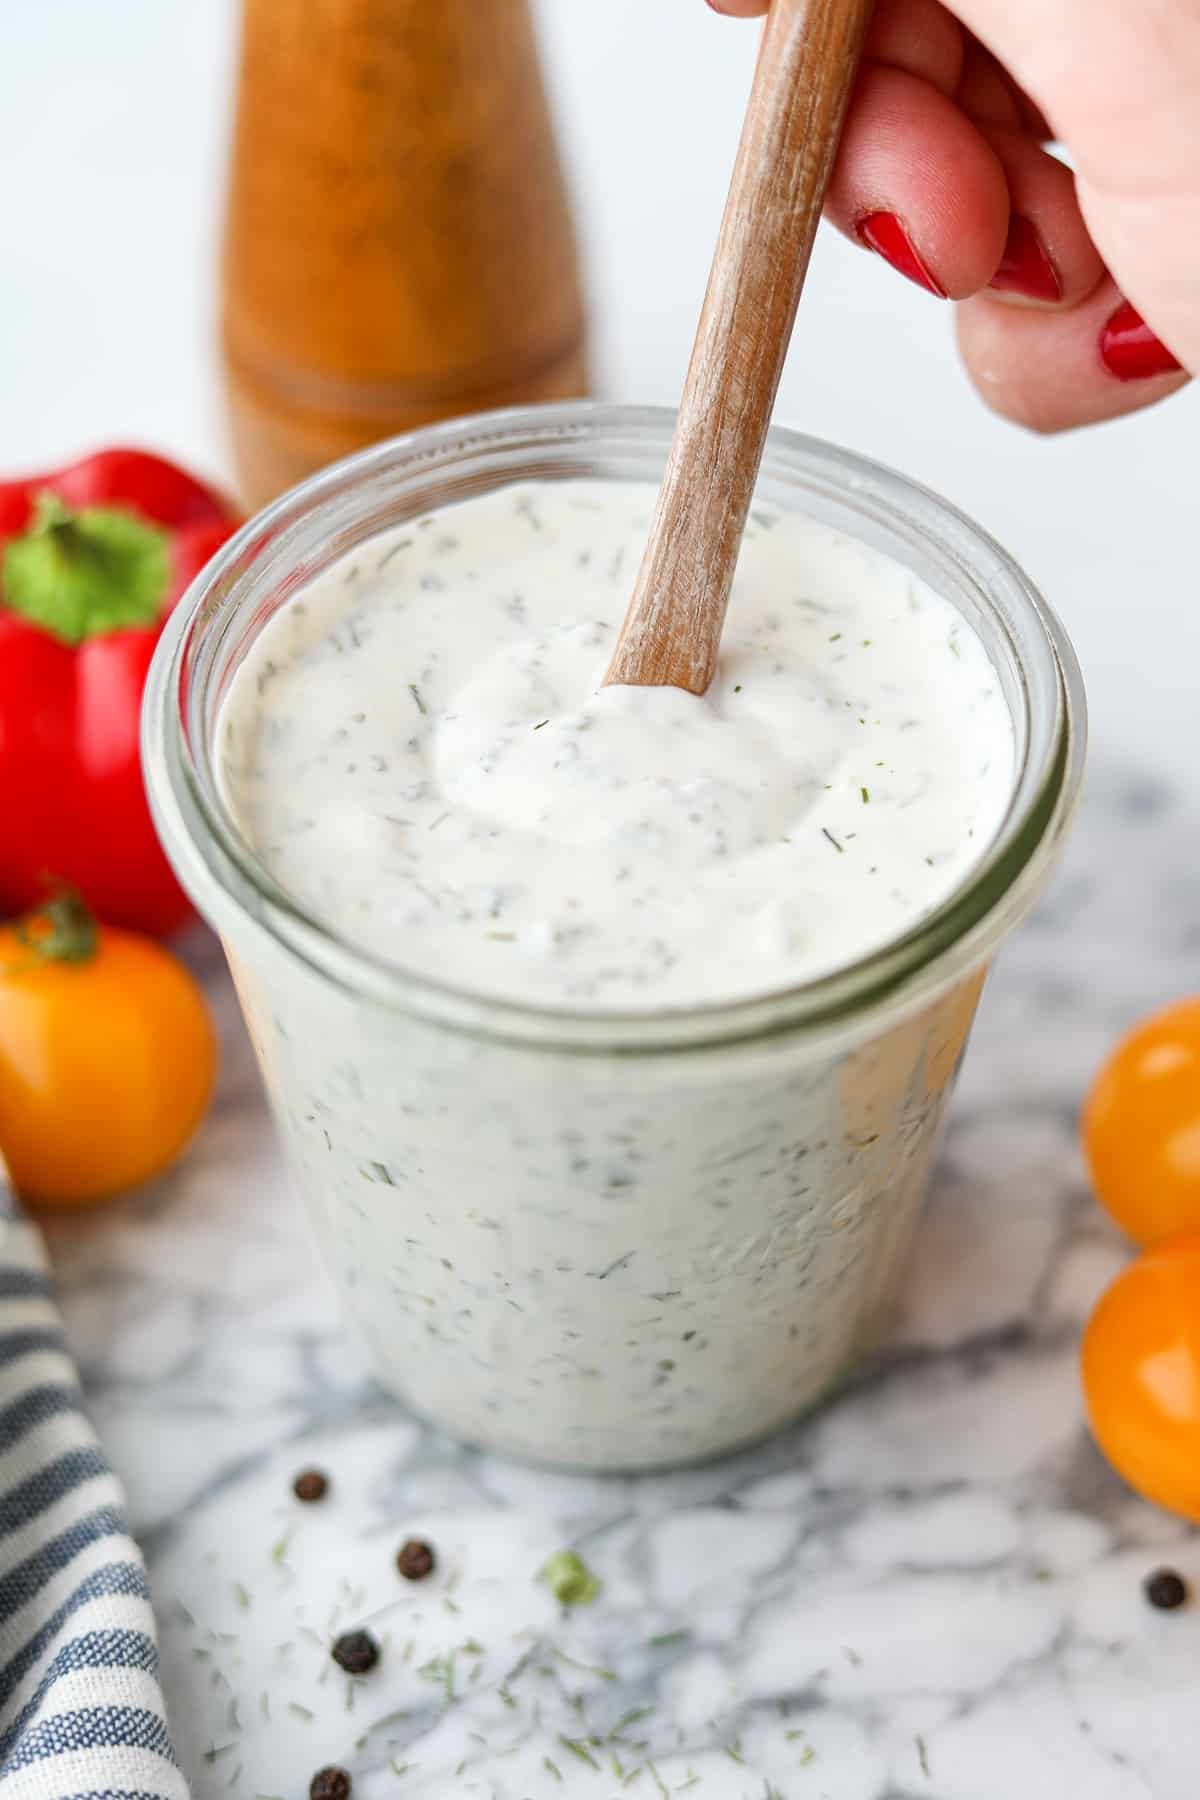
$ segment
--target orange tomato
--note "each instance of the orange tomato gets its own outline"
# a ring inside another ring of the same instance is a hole
[[[202,993],[189,972],[157,942],[132,932],[96,926],[74,895],[61,895],[28,921],[0,928],[0,1152],[16,1190],[33,1204],[61,1210],[79,1207],[148,1179],[168,1166],[199,1124],[211,1093],[216,1057],[214,1031]]]
[[[1146,1251],[1112,1283],[1095,1308],[1084,1335],[1081,1354],[1085,1400],[1092,1431],[1103,1453],[1134,1489],[1149,1500],[1200,1524],[1200,1231],[1177,1238]]]
[[[1097,1077],[1086,1101],[1082,1121],[1084,1147],[1096,1194],[1113,1218],[1139,1243],[1150,1244],[1175,1233],[1200,1228],[1200,997],[1178,1003],[1144,1021],[1120,1043]]]

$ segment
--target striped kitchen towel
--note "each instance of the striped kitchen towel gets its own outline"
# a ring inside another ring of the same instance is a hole
[[[44,1246],[0,1179],[0,1797],[4,1800],[187,1800],[187,1787],[173,1755],[158,1676],[158,1652],[145,1568],[125,1521],[122,1494],[89,1422],[51,1288]]]

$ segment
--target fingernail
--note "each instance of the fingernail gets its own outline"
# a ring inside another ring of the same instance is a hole
[[[1182,364],[1153,333],[1132,305],[1125,300],[1110,317],[1102,330],[1099,347],[1101,359],[1109,372],[1122,381],[1144,379],[1181,370]]]
[[[946,294],[922,260],[900,218],[896,214],[880,211],[868,215],[859,221],[856,228],[858,237],[863,244],[883,257],[894,269],[939,298],[945,298]]]
[[[1062,297],[1062,285],[1036,230],[1030,220],[1015,213],[1011,218],[1003,257],[990,284],[991,288],[1003,292],[1014,292],[1035,300],[1055,302]]]

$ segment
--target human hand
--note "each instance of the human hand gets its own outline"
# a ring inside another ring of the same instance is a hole
[[[931,292],[957,301],[958,340],[968,371],[985,401],[1034,430],[1054,431],[1134,411],[1177,390],[1200,360],[1200,0],[949,0],[878,0],[827,201],[827,217]],[[743,18],[766,12],[768,0],[707,0],[713,10]],[[1068,148],[1076,174],[1046,150],[1052,140]]]

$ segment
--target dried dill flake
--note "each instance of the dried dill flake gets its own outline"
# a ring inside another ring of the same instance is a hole
[[[351,1675],[363,1675],[370,1671],[380,1659],[380,1649],[374,1638],[367,1631],[357,1630],[342,1634],[336,1639],[331,1648],[331,1655],[341,1668]]]
[[[410,1581],[423,1580],[432,1573],[436,1562],[434,1551],[428,1543],[420,1540],[411,1539],[406,1541],[397,1553],[396,1562],[400,1575]]]
[[[309,1800],[349,1800],[352,1793],[352,1781],[350,1775],[342,1768],[330,1765],[321,1769],[312,1777],[309,1788]]]
[[[561,1605],[567,1607],[592,1603],[601,1590],[601,1582],[592,1573],[577,1553],[570,1551],[557,1551],[549,1558],[540,1571],[538,1579],[545,1582]]]
[[[325,1498],[329,1488],[329,1479],[322,1471],[315,1469],[307,1469],[296,1475],[292,1484],[293,1492],[297,1499],[305,1503],[315,1503]]]
[[[1187,1585],[1177,1571],[1167,1568],[1160,1568],[1152,1573],[1144,1583],[1144,1594],[1150,1605],[1161,1610],[1174,1610],[1184,1605],[1189,1597]]]

